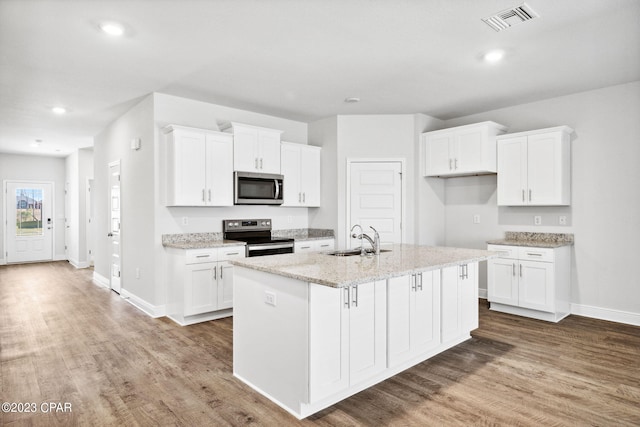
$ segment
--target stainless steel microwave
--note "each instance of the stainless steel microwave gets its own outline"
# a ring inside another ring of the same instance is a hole
[[[259,205],[279,205],[283,203],[283,175],[245,172],[236,171],[234,174],[234,204],[239,205],[246,205],[250,204]]]

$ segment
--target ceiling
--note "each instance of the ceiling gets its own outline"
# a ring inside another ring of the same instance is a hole
[[[496,33],[480,19],[521,4],[522,0],[71,0],[0,0],[0,152],[64,156],[79,148],[92,146],[93,136],[148,93],[160,92],[307,122],[338,114],[381,114],[424,113],[441,120],[617,84],[640,80],[640,0],[526,0],[540,17]],[[126,35],[116,39],[98,31],[102,20],[115,20],[125,24]],[[507,52],[503,61],[492,65],[482,61],[482,54],[497,47]],[[65,115],[53,115],[50,108],[61,104],[69,110]],[[360,97],[360,103],[344,103],[346,97]],[[31,147],[37,139],[42,141],[39,147]]]

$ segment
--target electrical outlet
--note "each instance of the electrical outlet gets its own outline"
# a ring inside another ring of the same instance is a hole
[[[480,224],[480,216],[479,214],[475,214],[473,217],[473,223],[476,224]]]
[[[559,225],[567,225],[567,217],[563,215],[560,215],[559,218],[558,223],[559,221]]]
[[[182,217],[182,224],[183,226],[187,226],[189,222],[188,217]]]
[[[541,216],[534,216],[534,225],[541,225],[542,223]]]
[[[269,305],[276,306],[276,294],[272,292],[266,291],[265,290],[264,298],[264,302]]]

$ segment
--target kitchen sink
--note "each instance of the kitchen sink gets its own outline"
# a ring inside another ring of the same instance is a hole
[[[351,249],[328,252],[327,255],[336,256],[351,256],[360,255],[361,251],[359,248],[357,249]],[[368,249],[364,251],[367,256],[375,255],[374,251],[372,249]],[[388,252],[392,251],[389,249],[380,249],[380,253]]]

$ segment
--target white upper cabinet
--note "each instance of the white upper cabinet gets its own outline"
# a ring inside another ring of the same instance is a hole
[[[570,204],[570,134],[574,131],[566,126],[505,135],[497,137],[498,153],[497,203],[501,206],[557,206]]]
[[[167,134],[166,166],[166,206],[233,206],[233,144],[231,135],[219,132],[174,125],[170,125],[164,129]]]
[[[282,131],[232,122],[223,125],[223,131],[233,133],[233,170],[238,171],[268,173],[277,174],[281,174],[280,141]]]
[[[505,132],[507,128],[497,123],[488,121],[480,123],[424,133],[421,135],[424,157],[424,176],[433,177],[448,177],[496,173],[496,136]]]
[[[284,197],[283,206],[320,207],[320,158],[321,148],[313,146],[283,142],[281,145],[282,173],[284,177]]]

